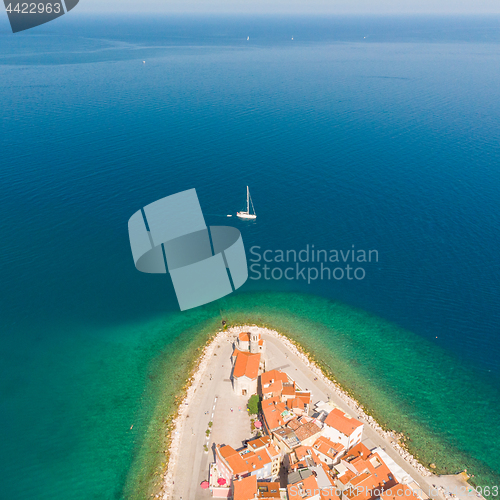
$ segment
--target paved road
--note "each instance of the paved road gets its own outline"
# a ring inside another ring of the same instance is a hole
[[[210,498],[209,491],[200,489],[200,483],[208,477],[209,464],[214,461],[213,443],[228,444],[236,448],[242,446],[242,441],[250,437],[250,422],[246,409],[247,397],[234,395],[230,381],[231,365],[230,358],[233,348],[231,339],[223,339],[215,350],[216,354],[210,361],[202,379],[202,385],[195,393],[181,436],[182,445],[174,480],[173,498],[187,500]],[[343,410],[354,416],[358,416],[357,411],[349,406],[333,392],[328,387],[321,379],[314,380],[315,376],[299,357],[294,354],[277,339],[269,335],[263,334],[266,345],[267,370],[280,368],[287,372],[303,390],[311,390],[313,402],[331,400]],[[364,428],[363,442],[369,449],[379,445],[404,470],[411,476],[425,493],[431,492],[432,484],[441,484],[437,477],[425,478],[417,471],[392,448],[389,442],[366,424]],[[212,432],[208,442],[205,433],[209,421],[213,422]],[[209,452],[205,453],[202,447],[207,442],[209,446]]]
[[[248,398],[234,394],[230,380],[231,366],[232,343],[226,339],[219,343],[220,347],[216,348],[216,354],[210,361],[202,379],[202,385],[198,388],[190,405],[189,412],[182,432],[181,441],[182,445],[175,474],[173,494],[174,499],[182,498],[184,500],[210,498],[210,493],[201,489],[200,484],[203,480],[208,479],[209,464],[215,460],[213,448],[214,443],[231,445],[235,448],[242,447],[242,441],[250,437],[250,419],[246,410]],[[206,435],[209,422],[213,422],[212,431],[208,441]],[[208,444],[209,452],[205,452],[203,448],[204,444]]]

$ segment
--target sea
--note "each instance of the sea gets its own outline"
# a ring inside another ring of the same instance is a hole
[[[426,465],[435,464],[440,473],[455,473],[467,469],[474,483],[491,499],[500,481],[500,261],[500,17],[248,16],[83,15],[77,9],[57,20],[25,32],[12,34],[5,14],[0,18],[0,498],[45,500],[140,499],[156,493],[164,465],[167,427],[181,390],[204,343],[226,320],[228,324],[254,323],[276,328],[298,341],[387,428],[405,433],[410,450]],[[235,293],[205,306],[180,313],[169,276],[138,273],[132,259],[126,222],[135,211],[160,198],[191,188],[196,189],[207,224],[236,226],[241,232],[252,271],[247,282]],[[320,266],[361,268],[356,277],[306,279],[299,273],[280,276],[287,266],[318,270]],[[340,262],[279,262],[279,250],[311,259],[317,250],[340,255]],[[242,221],[233,216],[245,206],[247,185],[258,217],[253,221]],[[371,249],[371,262],[357,257]],[[257,275],[268,264],[270,273]]]

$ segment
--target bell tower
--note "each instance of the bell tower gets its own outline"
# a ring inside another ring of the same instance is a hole
[[[256,333],[252,332],[250,335],[250,352],[253,353],[258,353],[259,351],[259,335]]]

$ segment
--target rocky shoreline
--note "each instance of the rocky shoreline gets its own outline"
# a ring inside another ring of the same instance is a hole
[[[438,477],[422,464],[401,445],[399,441],[403,436],[393,431],[386,431],[377,423],[375,419],[364,411],[361,405],[334,381],[327,377],[323,371],[306,351],[296,342],[274,330],[253,325],[232,326],[226,330],[217,332],[206,344],[191,377],[187,382],[188,386],[184,396],[180,402],[177,413],[171,424],[169,440],[170,444],[165,453],[168,457],[166,470],[162,475],[163,480],[161,492],[153,496],[166,500],[171,498],[173,489],[175,472],[181,440],[190,404],[196,391],[199,387],[209,361],[212,357],[218,344],[223,341],[232,342],[239,333],[246,331],[254,331],[272,336],[281,342],[305,364],[324,384],[352,410],[352,414],[374,430],[391,445],[402,458],[424,477]]]

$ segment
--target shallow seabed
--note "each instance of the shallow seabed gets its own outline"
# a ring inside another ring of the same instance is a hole
[[[157,406],[128,480],[126,496],[137,498],[160,482],[164,457],[160,450],[165,449],[169,417],[176,409],[176,396],[181,392],[203,344],[220,326],[221,316],[231,325],[247,323],[265,326],[275,329],[297,341],[315,358],[332,377],[350,393],[385,427],[406,434],[408,449],[425,465],[436,463],[438,473],[455,473],[466,469],[475,476],[471,482],[480,486],[498,484],[500,465],[498,458],[488,452],[498,439],[489,432],[498,416],[499,391],[486,380],[482,381],[478,375],[438,347],[386,321],[351,307],[311,295],[284,293],[250,293],[227,298],[219,311],[208,305],[189,315],[183,333],[155,362],[148,400]],[[174,327],[183,328],[181,321]]]

